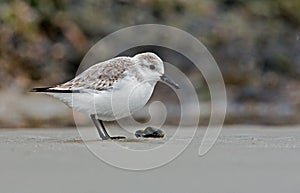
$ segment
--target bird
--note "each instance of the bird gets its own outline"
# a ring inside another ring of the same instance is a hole
[[[85,114],[89,116],[93,122],[98,132],[100,139],[105,140],[124,139],[124,136],[110,136],[105,127],[103,121],[114,121],[129,116],[133,113],[144,107],[151,97],[151,96],[158,81],[162,81],[172,86],[177,89],[179,88],[178,84],[173,81],[165,75],[164,63],[160,57],[154,53],[150,52],[136,54],[132,57],[126,56],[119,56],[93,65],[81,73],[71,80],[61,84],[51,87],[33,88],[31,92],[45,93],[58,99],[74,110]]]

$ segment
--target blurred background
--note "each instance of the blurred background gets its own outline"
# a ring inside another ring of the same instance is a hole
[[[271,125],[296,124],[300,123],[300,0],[268,0],[264,1],[258,0],[113,0],[54,0],[50,1],[34,0],[0,0],[0,128],[30,127],[74,126],[73,112],[60,102],[47,96],[27,93],[31,88],[35,87],[55,85],[71,79],[75,76],[78,67],[85,54],[98,40],[111,33],[122,28],[138,24],[155,23],[173,26],[188,32],[198,39],[206,46],[217,62],[222,72],[226,86],[228,99],[228,106],[225,124],[267,124]],[[204,109],[200,124],[206,124],[209,117],[209,92],[201,75],[184,57],[164,48],[152,47],[144,47],[130,50],[124,54],[132,55],[144,51],[153,51],[159,54],[163,59],[172,58],[174,63],[188,75],[198,91],[200,101]],[[161,94],[167,97],[168,91],[165,85],[158,85]],[[154,92],[154,99],[159,99],[158,94]],[[82,123],[88,117],[82,116]]]

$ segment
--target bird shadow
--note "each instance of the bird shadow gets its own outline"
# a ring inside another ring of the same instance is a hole
[[[112,139],[106,140],[99,140],[101,139],[97,140],[98,139],[89,140],[75,139],[65,140],[64,143],[77,143],[81,144],[86,143],[93,143],[114,142],[126,142],[124,143],[133,142],[145,142],[150,140],[146,139],[137,139],[133,138],[131,139],[118,139],[110,140]]]

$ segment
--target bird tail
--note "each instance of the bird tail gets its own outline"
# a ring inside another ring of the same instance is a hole
[[[78,89],[74,90],[66,89],[58,89],[54,87],[45,87],[41,88],[34,88],[28,92],[33,92],[48,93],[80,93],[87,92],[86,90],[82,90]]]
[[[29,91],[30,92],[51,92],[50,88],[52,87],[44,87],[42,88],[34,88]]]

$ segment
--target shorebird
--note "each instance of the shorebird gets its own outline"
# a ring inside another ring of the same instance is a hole
[[[81,112],[90,116],[97,129],[99,135],[102,140],[113,139],[123,139],[123,136],[117,136],[113,137],[109,135],[102,121],[111,121],[123,118],[128,116],[145,106],[149,100],[158,81],[162,81],[178,89],[178,85],[167,77],[164,72],[164,63],[156,54],[149,52],[144,53],[138,54],[133,57],[117,57],[93,65],[71,80],[53,87],[39,88],[32,89],[31,92],[41,92],[52,96],[58,99],[74,110]]]

